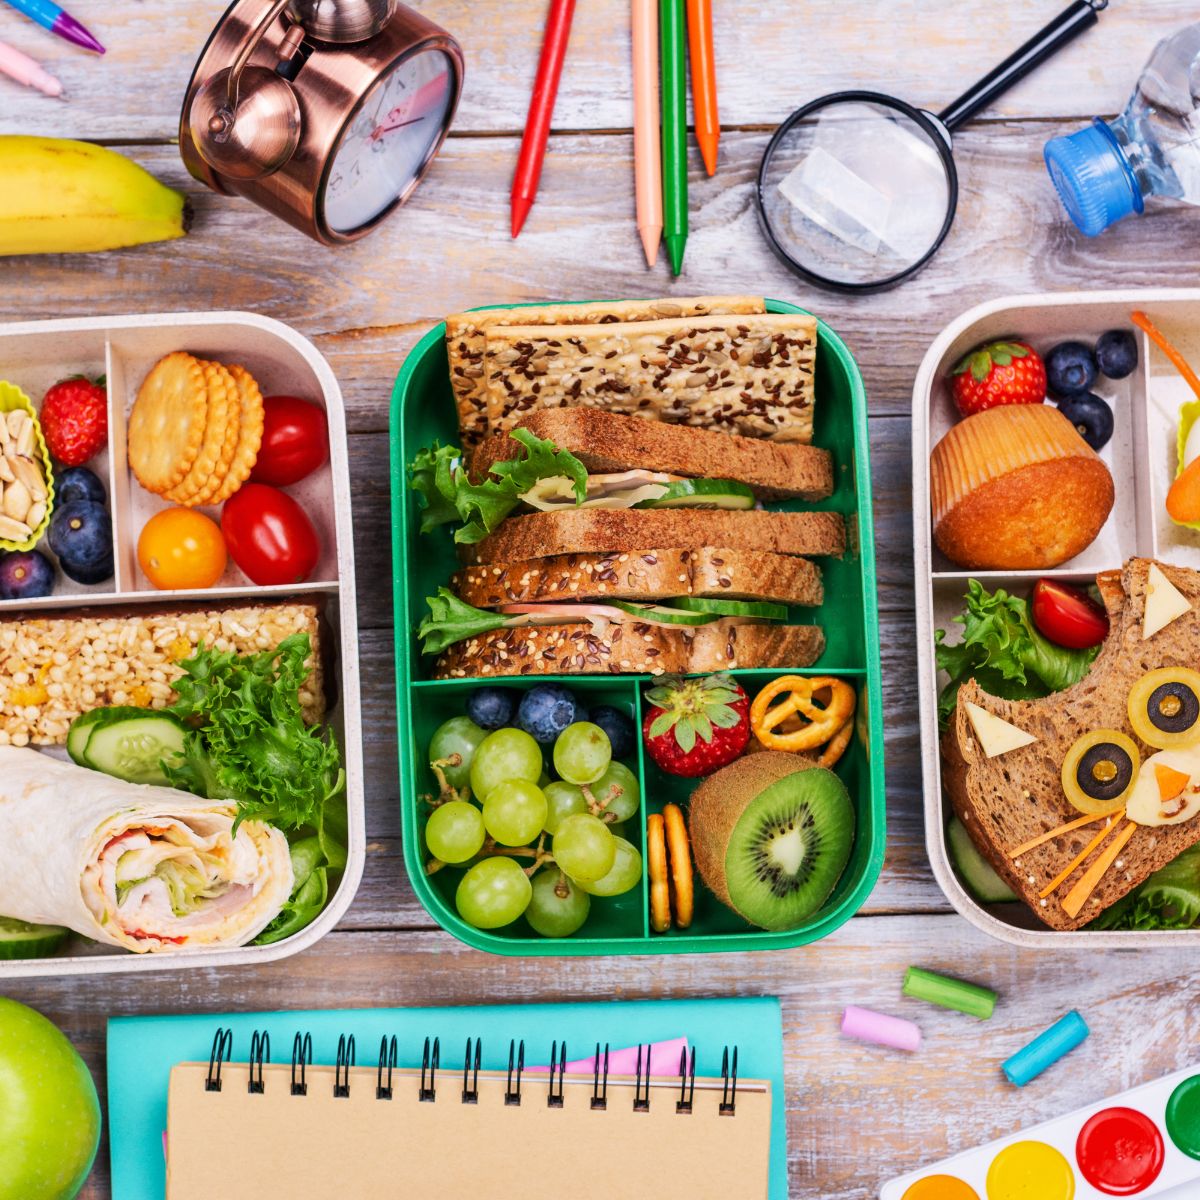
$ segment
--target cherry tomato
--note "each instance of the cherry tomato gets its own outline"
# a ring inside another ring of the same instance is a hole
[[[1060,646],[1075,649],[1086,649],[1100,644],[1108,634],[1109,620],[1105,610],[1083,591],[1055,580],[1041,579],[1035,584],[1032,595],[1032,616],[1035,626],[1046,638]]]
[[[223,506],[221,525],[230,554],[239,568],[257,585],[294,584],[307,580],[315,569],[320,555],[320,545],[313,525],[299,504],[290,496],[274,487],[256,483],[246,483]]]
[[[184,507],[173,507],[156,513],[144,526],[138,538],[137,553],[140,568],[157,589],[201,589],[213,586],[222,577],[227,563],[226,546],[219,526],[203,513]]]
[[[306,477],[327,461],[329,456],[328,426],[325,411],[313,403],[292,396],[271,396],[264,399],[264,426],[261,446],[250,479],[256,482],[278,486],[288,486]]]

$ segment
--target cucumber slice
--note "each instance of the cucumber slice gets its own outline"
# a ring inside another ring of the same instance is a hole
[[[641,502],[636,508],[692,508],[738,510],[752,509],[756,502],[754,493],[747,485],[729,480],[700,478],[680,480],[667,486],[667,490],[659,498]]]
[[[169,782],[161,763],[182,758],[186,728],[174,717],[137,708],[134,715],[121,717],[94,725],[83,753],[85,765],[127,782],[162,785]]]
[[[66,939],[70,932],[67,928],[59,926],[40,926],[5,917],[0,917],[0,960],[8,960],[45,957],[53,953]]]
[[[632,615],[667,624],[686,626],[697,626],[710,623],[717,618],[710,614],[686,611],[676,608],[659,605],[633,603],[617,600],[610,601],[612,606]]]
[[[141,717],[147,714],[147,709],[131,706],[107,706],[90,710],[80,715],[72,724],[68,733],[66,748],[73,761],[79,765],[88,766],[84,754],[88,740],[97,724],[126,719],[135,716]]]
[[[764,602],[731,601],[693,597],[678,597],[673,602],[674,606],[688,611],[711,614],[720,617],[732,617],[756,620],[773,621],[785,621],[787,617],[787,608],[782,605]]]
[[[947,841],[951,860],[968,891],[981,903],[999,903],[1018,900],[1017,896],[979,852],[962,823],[957,817],[952,817],[947,828]]]

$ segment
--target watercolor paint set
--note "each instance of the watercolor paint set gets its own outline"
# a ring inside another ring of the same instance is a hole
[[[1200,1064],[1126,1091],[1116,1096],[889,1181],[881,1189],[880,1200],[1032,1200],[1096,1200],[1111,1196],[1182,1199],[1200,1194]]]

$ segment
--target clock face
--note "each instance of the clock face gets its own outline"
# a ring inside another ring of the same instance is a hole
[[[376,219],[406,193],[420,173],[446,125],[455,92],[454,65],[442,50],[429,50],[397,64],[373,86],[337,143],[324,196],[325,222],[334,233],[349,234]]]

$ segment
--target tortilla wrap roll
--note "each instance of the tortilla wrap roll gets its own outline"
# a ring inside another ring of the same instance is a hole
[[[99,942],[142,953],[240,946],[252,941],[279,912],[294,887],[288,841],[282,831],[258,821],[244,820],[233,836],[236,802],[205,799],[170,788],[132,784],[29,750],[0,745],[0,915],[37,924],[60,924]]]

